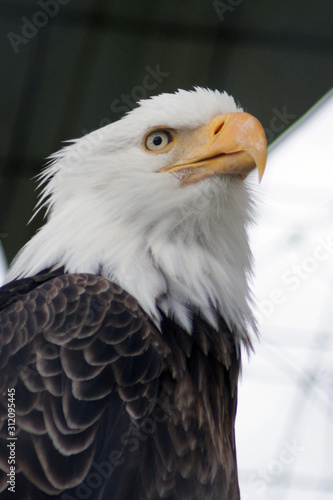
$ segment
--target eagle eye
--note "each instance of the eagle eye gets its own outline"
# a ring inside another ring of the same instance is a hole
[[[151,132],[146,136],[145,143],[145,148],[150,151],[160,151],[164,149],[170,142],[172,142],[173,138],[170,132],[166,130],[156,130],[152,132]]]

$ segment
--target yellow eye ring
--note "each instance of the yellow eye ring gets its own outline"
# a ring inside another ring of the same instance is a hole
[[[173,140],[173,138],[169,130],[161,129],[163,130],[155,130],[149,133],[146,137],[144,143],[145,148],[149,151],[156,152],[161,151],[169,145]]]

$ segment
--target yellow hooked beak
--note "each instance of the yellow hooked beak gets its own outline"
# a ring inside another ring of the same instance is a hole
[[[259,121],[250,114],[241,112],[216,115],[208,125],[202,126],[195,130],[184,144],[182,150],[181,160],[165,167],[160,171],[173,173],[181,178],[182,185],[188,185],[217,174],[233,174],[245,178],[254,168],[258,169],[260,182],[264,172],[267,156],[267,143],[264,131]]]

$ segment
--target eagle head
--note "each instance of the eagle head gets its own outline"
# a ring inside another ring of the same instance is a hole
[[[257,166],[260,179],[265,167],[267,147],[264,131],[257,120],[237,106],[233,98],[224,92],[196,88],[191,91],[180,90],[173,94],[166,93],[139,102],[139,106],[118,121],[77,139],[54,155],[40,177],[43,188],[38,208],[46,207],[47,222],[17,256],[6,280],[33,275],[45,269],[65,266],[66,272],[87,272],[102,275],[119,284],[138,299],[143,308],[158,325],[161,310],[191,332],[191,313],[198,310],[211,325],[216,325],[216,314],[222,312],[227,323],[242,334],[253,321],[248,280],[251,269],[251,257],[247,236],[247,227],[253,217],[253,200],[245,178]]]

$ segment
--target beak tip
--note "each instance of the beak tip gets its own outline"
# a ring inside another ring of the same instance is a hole
[[[261,182],[264,174],[264,170],[258,169],[259,185]]]
[[[264,154],[261,155],[261,157],[257,158],[257,167],[258,171],[259,183],[261,183],[265,171],[267,160],[267,146],[266,146]]]

